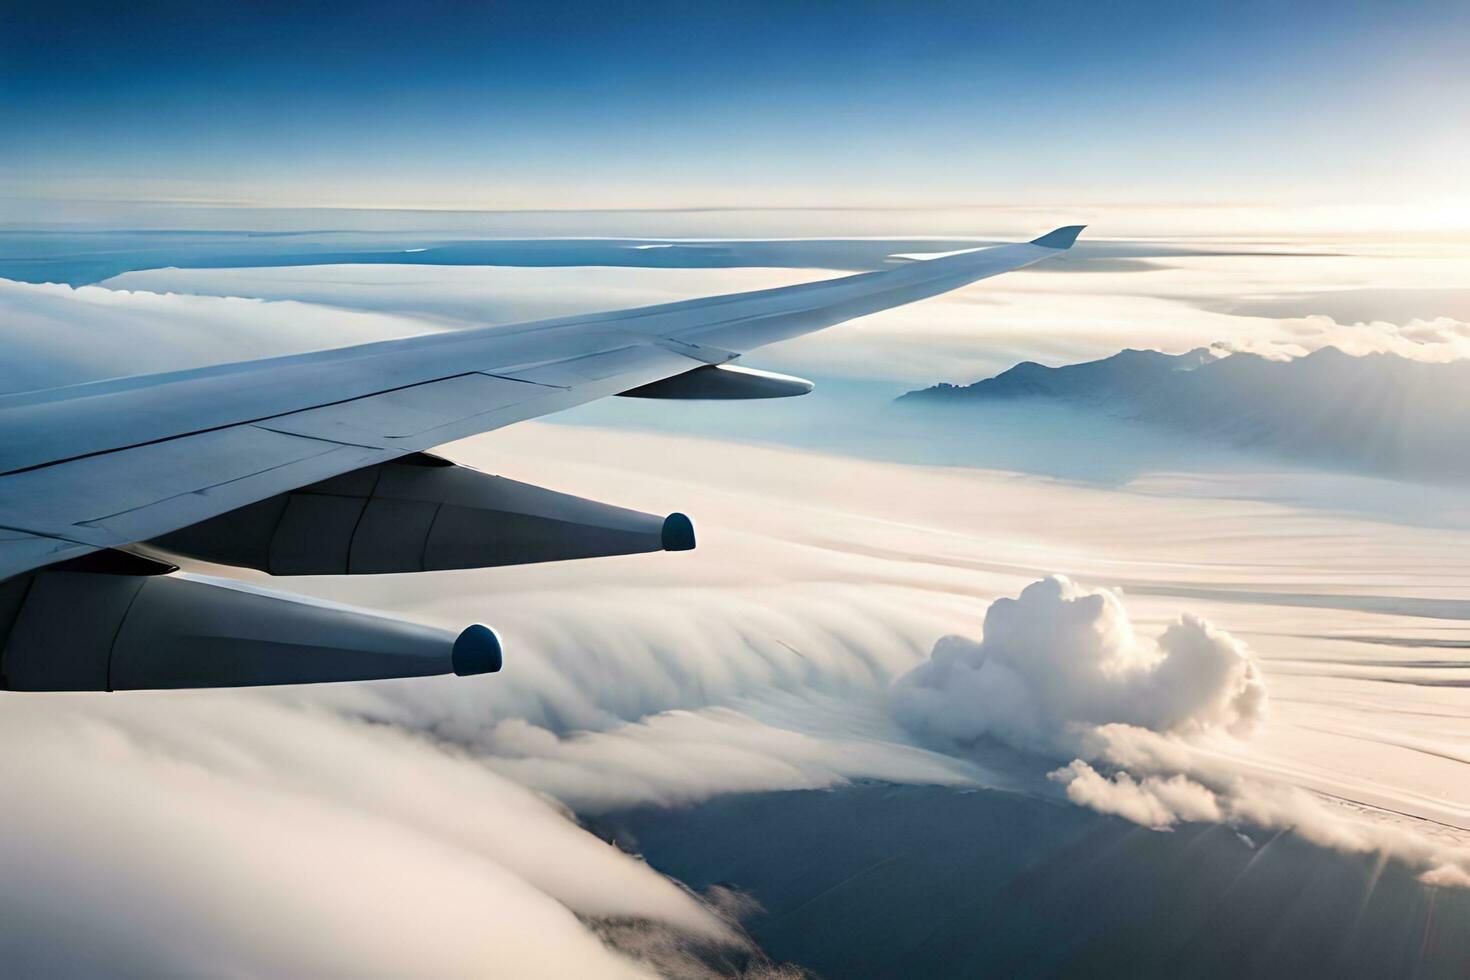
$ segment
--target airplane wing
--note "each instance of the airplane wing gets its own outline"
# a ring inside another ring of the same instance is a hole
[[[1082,228],[1068,226],[1026,243],[976,250],[827,281],[634,309],[431,335],[303,354],[0,396],[0,641],[0,687],[14,680],[15,623],[36,618],[13,613],[7,640],[6,598],[43,568],[66,574],[139,578],[133,561],[83,555],[155,541],[178,552],[282,574],[419,570],[653,550],[645,517],[503,480],[493,486],[446,473],[424,449],[618,393],[646,397],[763,397],[804,392],[810,384],[730,364],[749,350],[1034,264],[1069,248]],[[518,544],[508,552],[500,529],[499,559],[463,553],[477,532],[467,523],[452,542],[437,525],[464,510],[514,516]],[[386,501],[423,523],[426,506],[437,506],[416,559],[413,534],[394,552],[393,534],[404,535],[402,519],[368,516]],[[683,522],[662,520],[657,531],[661,547],[693,537]],[[328,543],[333,521],[353,525],[346,548]],[[326,515],[335,499],[353,500],[345,512]],[[600,544],[572,544],[591,534]]]

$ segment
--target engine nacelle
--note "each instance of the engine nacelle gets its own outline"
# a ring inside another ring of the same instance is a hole
[[[458,634],[232,583],[167,575],[116,574],[72,569],[89,565],[83,561],[32,572],[0,583],[0,688],[16,691],[96,691],[247,686],[397,678],[452,673],[467,675],[499,670],[503,659],[499,639],[492,630],[476,624]]]
[[[148,542],[169,552],[216,563],[252,568],[278,575],[365,574],[475,568],[694,548],[693,524],[682,513],[661,517],[613,506],[483,473],[427,454],[418,454],[362,469],[244,507]]]

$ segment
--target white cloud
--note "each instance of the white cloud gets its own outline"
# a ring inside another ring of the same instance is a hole
[[[1222,349],[1258,354],[1271,360],[1284,360],[1304,356],[1322,348],[1335,347],[1353,356],[1385,353],[1416,361],[1443,363],[1470,358],[1470,323],[1448,317],[1409,320],[1399,323],[1384,320],[1341,322],[1328,315],[1314,315],[1269,321],[1269,328],[1251,331],[1218,343]]]
[[[1109,590],[1087,590],[1058,575],[1028,585],[1016,599],[998,598],[986,614],[983,639],[977,642],[953,635],[940,639],[929,660],[895,682],[892,697],[896,716],[916,730],[962,742],[989,736],[1026,748],[1069,747],[1086,727],[1118,722],[1161,732],[1191,733],[1219,728],[1246,735],[1259,721],[1265,709],[1265,689],[1245,648],[1228,634],[1193,615],[1184,615],[1153,642],[1138,639],[1119,596]]]
[[[1451,865],[1439,865],[1419,875],[1419,880],[1425,884],[1438,887],[1449,887],[1470,889],[1470,868]]]
[[[1077,758],[1047,774],[1072,802],[1155,829],[1167,829],[1180,822],[1208,821],[1294,832],[1314,844],[1350,853],[1385,852],[1421,871],[1427,884],[1454,885],[1470,882],[1470,847],[1410,832],[1398,824],[1371,821],[1296,787],[1247,777],[1220,739],[1248,738],[1264,719],[1267,689],[1248,651],[1233,637],[1196,616],[1184,613],[1152,643],[1138,639],[1119,596],[1109,590],[1084,590],[1061,576],[1052,576],[1027,586],[1017,599],[997,598],[987,613],[981,642],[948,635],[937,643],[930,658],[896,681],[891,692],[894,715],[917,732],[952,743],[960,753],[985,737],[1046,755]]]
[[[452,265],[388,265],[363,263],[307,266],[139,270],[110,278],[101,285],[111,289],[139,290],[274,301],[295,301],[325,307],[407,317],[453,327],[482,326],[637,307],[819,280],[835,274],[824,270],[747,268],[683,269],[584,266],[543,268]]]
[[[514,719],[499,723],[479,745],[488,766],[519,783],[542,790],[583,812],[594,813],[642,804],[683,805],[731,792],[829,788],[858,778],[942,785],[974,785],[977,773],[962,762],[903,744],[901,740],[866,737],[854,732],[851,718],[827,718],[816,732],[794,730],[792,718],[764,720],[733,708],[709,708],[698,711],[670,711],[604,732],[585,732],[562,736]],[[825,706],[818,700],[767,695],[752,709],[770,715],[770,702],[786,700],[792,713],[820,712]]]
[[[7,355],[0,362],[0,393],[321,349],[423,333],[437,328],[432,323],[384,313],[349,311],[293,301],[267,302],[255,299],[114,290],[100,287],[21,283],[0,279],[0,334]]]
[[[1192,753],[1187,745],[1177,743],[1164,753],[1133,757],[1129,769],[1119,766],[1128,753],[1110,752],[1109,776],[1081,758],[1049,773],[1048,778],[1061,785],[1072,802],[1155,829],[1167,829],[1180,822],[1197,821],[1223,822],[1240,827],[1291,832],[1318,846],[1352,854],[1378,853],[1393,857],[1417,872],[1424,883],[1444,887],[1470,887],[1470,848],[1452,838],[1415,833],[1399,822],[1375,818],[1292,786],[1243,777],[1233,766],[1206,755]]]
[[[0,898],[0,943],[18,972],[249,975],[469,976],[492,970],[517,977],[644,976],[648,971],[604,946],[578,916],[647,920],[706,941],[736,941],[721,921],[677,886],[578,828],[556,806],[463,757],[446,753],[403,729],[364,725],[327,712],[288,708],[257,693],[119,696],[8,696],[0,719],[0,735],[19,750],[0,757],[0,777],[10,789],[1,805],[0,864],[7,872]]]
[[[1101,775],[1087,763],[1079,759],[1062,768],[1049,773],[1049,778],[1062,784],[1071,802],[1105,813],[1117,815],[1136,823],[1156,829],[1165,829],[1181,821],[1219,821],[1222,816],[1215,795],[1208,789],[1180,774],[1165,778],[1150,776],[1138,780],[1126,772],[1118,772],[1110,779]]]

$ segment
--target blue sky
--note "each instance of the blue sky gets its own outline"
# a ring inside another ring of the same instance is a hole
[[[1281,202],[1393,197],[1423,201],[1454,191],[1469,147],[1461,109],[1470,93],[1470,4],[784,3],[484,5],[398,2],[359,4],[17,4],[0,36],[0,195],[31,198],[179,200],[257,204],[458,208],[589,208],[813,205],[892,207],[1055,201]]]

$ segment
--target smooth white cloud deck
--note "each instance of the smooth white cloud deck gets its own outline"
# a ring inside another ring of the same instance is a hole
[[[558,968],[607,973],[622,968],[570,914],[644,917],[682,931],[719,927],[675,888],[586,835],[521,788],[543,791],[589,813],[643,802],[680,803],[731,790],[829,786],[856,777],[1053,792],[1146,822],[1213,814],[1287,823],[1328,844],[1383,847],[1420,869],[1458,858],[1470,830],[1470,657],[1457,645],[1470,618],[1470,533],[1337,512],[1345,499],[1402,519],[1427,520],[1424,488],[1303,472],[1149,473],[1120,488],[1087,487],[1013,472],[902,465],[689,438],[534,424],[453,445],[447,453],[489,470],[655,512],[688,508],[701,526],[700,552],[382,579],[297,581],[296,590],[452,625],[479,618],[495,621],[521,655],[497,677],[342,687],[305,692],[36,699],[6,715],[11,736],[46,748],[7,767],[13,844],[29,891],[8,890],[9,919],[44,937],[64,928],[77,962],[206,965],[280,971],[394,965],[401,954],[418,967],[493,962],[522,973],[553,954]],[[1132,630],[1153,638],[1184,611],[1204,615],[1254,652],[1271,702],[1258,731],[1244,740],[1218,732],[1189,744],[1183,765],[1158,770],[1131,759],[1132,784],[1073,767],[1065,788],[1037,765],[925,743],[893,716],[889,685],[927,658],[943,633],[978,637],[986,606],[1051,572],[1121,592]],[[785,360],[776,347],[760,363],[784,367],[868,340],[854,366],[883,369],[900,340],[913,350],[900,375],[946,364],[946,337],[973,359],[995,357],[994,345],[1056,360],[1129,342],[1138,316],[1150,341],[1216,339],[1219,326],[1262,327],[1280,342],[1286,321],[1201,310],[1258,272],[1260,293],[1284,292],[1305,262],[1324,290],[1351,279],[1316,259],[1194,259],[1168,270],[1023,277],[1024,289],[931,302],[900,317],[866,320]],[[201,341],[200,363],[273,322],[265,343],[312,350],[334,331],[420,330],[471,315],[479,298],[523,276],[530,303],[586,302],[612,273],[577,270],[416,270],[392,300],[364,274],[321,269],[137,272],[138,284],[287,296],[310,286],[311,304],[78,292],[105,329],[141,329],[146,315],[206,316],[221,332]],[[358,895],[391,881],[402,890],[381,945],[324,948],[299,924],[330,921]],[[804,276],[790,271],[635,271],[637,302],[721,281],[774,285]],[[146,872],[151,901],[131,904],[129,937],[77,926],[76,909]],[[248,936],[231,929],[263,874],[299,885],[292,904],[247,910],[259,917]],[[1448,266],[1383,262],[1406,285],[1443,283]],[[156,831],[162,818],[199,828],[186,851],[160,851]],[[1201,796],[1199,780],[1247,779],[1253,794]],[[414,901],[445,880],[462,906]],[[79,817],[105,807],[113,816],[103,850],[93,821]],[[1019,309],[1055,296],[1042,321],[1017,320]],[[96,859],[57,878],[56,861],[73,852]],[[168,788],[169,813],[160,813],[138,784]],[[276,313],[301,311],[303,334],[288,337]],[[385,773],[419,791],[380,799]],[[139,310],[115,321],[103,315],[111,303]],[[366,861],[333,842],[368,843]],[[479,916],[499,913],[496,929],[476,931]],[[180,914],[190,923],[188,944],[175,942]],[[514,949],[481,942],[513,933]],[[525,860],[555,850],[577,860]],[[1085,314],[1113,310],[1100,327]],[[1455,502],[1436,491],[1436,513]]]

